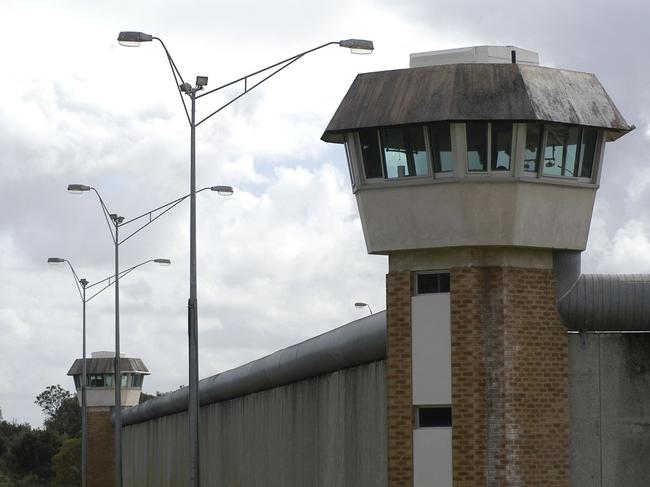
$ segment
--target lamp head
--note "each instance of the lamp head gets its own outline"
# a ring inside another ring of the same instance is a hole
[[[159,258],[152,260],[156,263],[165,266],[167,266],[171,264],[171,260],[170,259],[162,258]]]
[[[191,85],[188,83],[183,83],[179,85],[179,89],[184,93],[191,93],[192,89]]]
[[[92,188],[90,186],[79,184],[69,184],[67,188],[68,192],[72,194],[81,194],[86,191],[88,191]]]
[[[50,257],[49,259],[48,257],[47,263],[51,265],[57,265],[61,263],[65,262],[65,259],[56,257]]]
[[[356,302],[355,301],[354,306],[358,308],[363,308],[368,306],[368,304],[363,302]]]
[[[210,187],[211,192],[212,191],[216,191],[219,195],[224,196],[229,196],[233,194],[233,189],[231,186],[217,185],[219,186],[214,186]]]
[[[124,31],[120,32],[117,39],[120,45],[130,47],[139,47],[142,42],[149,42],[153,40],[153,36],[142,32]]]
[[[200,87],[202,87],[207,86],[208,82],[208,77],[206,76],[197,76],[196,79],[196,85]]]
[[[374,50],[374,46],[373,42],[369,40],[357,39],[349,39],[338,42],[341,47],[349,48],[353,54],[370,54]]]

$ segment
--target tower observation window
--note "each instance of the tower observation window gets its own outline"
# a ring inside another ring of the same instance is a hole
[[[435,173],[444,172],[452,172],[454,166],[451,142],[450,124],[445,122],[439,122],[429,125],[429,133],[432,149],[434,169]]]
[[[381,141],[384,166],[384,176],[389,179],[393,178],[415,176],[424,176],[428,175],[428,162],[425,143],[424,133],[421,126],[413,127],[391,128],[381,129]]]
[[[596,146],[598,139],[598,130],[591,128],[572,126],[548,125],[546,129],[546,140],[543,152],[543,176],[551,176],[573,178],[591,178],[596,152]]]
[[[375,129],[360,130],[359,135],[363,162],[366,179],[382,178],[383,176],[378,141],[378,135]]]
[[[487,171],[487,153],[488,141],[487,134],[488,122],[466,122],[466,133],[467,155],[468,170],[471,172],[483,172]]]

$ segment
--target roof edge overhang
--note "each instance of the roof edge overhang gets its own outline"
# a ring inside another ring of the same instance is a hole
[[[447,121],[451,122],[505,120],[528,122],[557,123],[595,127],[607,131],[609,141],[615,140],[633,129],[625,120],[594,74],[530,65],[508,64],[453,64],[358,74],[321,137],[324,142],[344,143],[346,133],[362,129]]]

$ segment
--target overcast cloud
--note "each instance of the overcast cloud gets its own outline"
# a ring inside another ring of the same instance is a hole
[[[650,181],[649,150],[650,74],[642,49],[650,43],[647,26],[650,10],[646,2],[550,1],[445,2],[409,0],[399,2],[189,1],[182,4],[170,1],[4,1],[0,20],[2,59],[0,124],[0,401],[3,417],[40,425],[43,418],[33,400],[47,385],[59,383],[72,390],[72,380],[64,375],[81,350],[81,304],[68,269],[46,266],[47,256],[68,257],[82,276],[94,282],[112,273],[112,245],[94,195],[71,196],[64,190],[69,182],[85,183],[99,188],[111,210],[130,218],[188,192],[189,131],[161,47],[152,43],[137,49],[120,48],[115,40],[119,30],[141,30],[163,37],[185,78],[207,74],[213,87],[323,42],[353,37],[374,39],[377,50],[370,56],[354,56],[334,47],[310,55],[198,128],[198,185],[229,184],[237,189],[230,199],[206,192],[198,196],[199,247],[200,367],[202,377],[231,368],[364,315],[352,303],[361,299],[382,310],[387,258],[367,255],[354,199],[351,194],[343,148],[319,141],[325,127],[356,73],[407,67],[408,53],[481,44],[512,44],[539,52],[542,65],[595,72],[629,123],[639,128],[609,147],[584,264],[585,272],[650,272]],[[121,286],[122,351],[144,359],[152,373],[143,386],[146,392],[167,391],[187,383],[188,206],[182,205],[122,246],[121,261],[125,267],[154,257],[170,257],[171,268],[143,267],[124,279]],[[113,350],[113,294],[107,291],[88,304],[88,350]],[[201,114],[224,99],[220,96],[202,98]]]

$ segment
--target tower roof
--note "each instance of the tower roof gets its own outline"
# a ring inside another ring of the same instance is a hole
[[[502,120],[552,122],[596,127],[608,130],[610,141],[633,129],[624,119],[594,74],[522,64],[448,64],[359,74],[348,91],[329,124],[321,139],[327,142],[343,142],[343,133],[365,128],[424,123],[439,121]]]
[[[114,372],[113,358],[107,358],[94,358],[86,359],[87,374],[109,374]],[[142,360],[138,358],[128,358],[122,357],[120,360],[120,366],[122,373],[137,373],[145,375],[149,375],[150,373]],[[81,375],[82,373],[83,359],[76,359],[67,374],[68,376]]]

